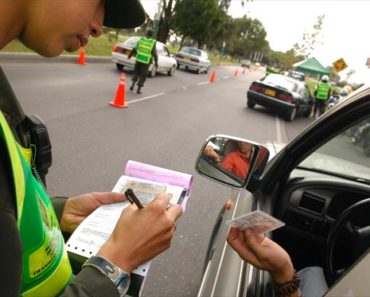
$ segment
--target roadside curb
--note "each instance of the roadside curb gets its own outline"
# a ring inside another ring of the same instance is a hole
[[[7,62],[17,63],[22,62],[41,62],[48,63],[53,62],[51,63],[62,62],[71,62],[76,63],[77,59],[78,59],[78,55],[62,55],[58,57],[52,58],[46,58],[36,54],[30,53],[0,53],[0,63]],[[111,57],[88,56],[86,56],[86,60],[95,63],[104,63],[111,62]]]

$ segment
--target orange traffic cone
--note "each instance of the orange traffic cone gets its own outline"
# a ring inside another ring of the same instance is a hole
[[[215,79],[216,73],[216,71],[213,71],[210,77],[209,82],[213,83]]]
[[[77,63],[81,65],[85,65],[86,64],[85,57],[85,51],[84,47],[81,47],[80,49],[80,53],[79,57],[77,61]]]
[[[238,68],[236,68],[234,72],[234,75],[235,77],[238,76]]]
[[[122,72],[120,80],[116,93],[116,95],[113,102],[112,100],[110,103],[111,105],[120,108],[127,108],[128,106],[125,102],[125,74],[123,73]]]

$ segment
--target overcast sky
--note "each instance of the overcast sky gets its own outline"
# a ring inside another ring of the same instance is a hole
[[[355,69],[356,73],[352,79],[358,82],[363,82],[370,83],[370,71],[365,65],[366,60],[370,55],[370,40],[369,36],[370,22],[370,0],[355,1],[347,0],[312,0],[308,1],[302,0],[257,0],[246,2],[243,8],[240,0],[233,0],[228,13],[235,18],[245,15],[249,17],[260,19],[267,32],[267,38],[273,50],[286,51],[292,48],[293,44],[302,41],[302,37],[305,32],[311,31],[318,15],[325,14],[321,35],[323,44],[317,48],[313,55],[326,67],[338,59],[342,58],[348,63],[348,68],[341,73],[342,75],[351,68]],[[141,0],[149,15],[154,16],[157,6],[158,0]]]

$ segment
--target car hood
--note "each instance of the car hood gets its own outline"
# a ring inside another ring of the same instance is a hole
[[[299,166],[301,168],[323,171],[323,172],[334,173],[340,175],[351,177],[357,179],[363,179],[369,182],[370,169],[366,166],[345,160],[344,159],[316,152],[304,160]]]

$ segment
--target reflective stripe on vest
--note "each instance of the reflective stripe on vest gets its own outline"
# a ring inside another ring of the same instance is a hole
[[[149,64],[151,60],[153,47],[155,43],[155,40],[150,38],[150,39],[144,38],[146,37],[141,37],[138,42],[137,45],[136,52],[137,50],[136,59],[136,60],[140,62],[145,64]]]
[[[29,163],[30,157],[27,161],[23,153],[25,151],[29,154],[30,152],[21,148],[19,144],[16,142],[11,130],[2,112],[0,110],[0,136],[4,141],[8,151],[15,188],[15,192],[17,205],[17,223],[22,245],[22,267],[23,271],[21,287],[21,294],[26,297],[37,296],[55,296],[59,294],[72,279],[72,273],[60,228],[50,200],[41,183],[34,177]]]
[[[321,83],[318,85],[316,98],[319,99],[324,100],[328,99],[328,95],[330,90],[330,85],[326,83]]]

